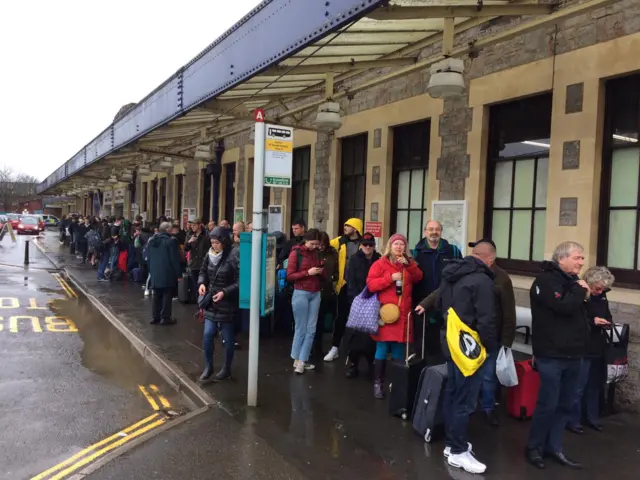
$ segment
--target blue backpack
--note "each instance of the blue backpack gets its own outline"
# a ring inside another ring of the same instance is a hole
[[[281,268],[277,271],[278,292],[282,292],[293,293],[293,284],[287,280],[287,275],[288,257],[283,263]],[[299,269],[300,265],[302,261],[302,255],[299,250],[296,250],[297,258],[297,264],[296,273]]]

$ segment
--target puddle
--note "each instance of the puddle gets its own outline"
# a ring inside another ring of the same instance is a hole
[[[78,328],[78,334],[83,343],[81,354],[81,360],[84,367],[106,379],[114,385],[129,391],[138,392],[139,385],[145,385],[154,384],[160,386],[166,384],[159,374],[149,366],[123,335],[84,298],[74,301],[57,301],[50,304],[51,310],[59,316],[64,316],[73,320]],[[175,407],[181,404],[178,393],[166,385],[161,390]]]

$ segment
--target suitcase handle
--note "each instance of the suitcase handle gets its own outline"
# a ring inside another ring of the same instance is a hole
[[[406,348],[405,363],[408,368],[410,361],[416,354],[411,355],[409,354],[410,346],[409,348],[410,342],[411,320],[412,312],[409,312],[407,319],[407,329]],[[423,315],[423,324],[422,347],[422,358],[425,359],[425,346],[424,339],[426,332],[426,311]]]

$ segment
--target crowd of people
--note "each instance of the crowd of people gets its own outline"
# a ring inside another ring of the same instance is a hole
[[[403,234],[392,234],[380,253],[374,235],[363,231],[362,220],[353,217],[344,223],[343,234],[331,240],[327,233],[308,227],[302,219],[293,221],[291,238],[276,232],[278,289],[276,307],[278,321],[292,326],[291,358],[296,375],[313,370],[318,361],[331,362],[343,356],[347,358],[345,376],[350,379],[359,377],[361,360],[365,360],[376,400],[385,398],[385,375],[388,360],[405,361],[407,343],[412,352],[423,352],[431,364],[446,363],[448,373],[444,399],[445,455],[449,464],[472,473],[483,473],[487,467],[476,459],[467,435],[468,418],[479,406],[489,425],[499,427],[499,418],[494,412],[499,391],[495,365],[501,348],[511,348],[516,336],[516,308],[513,287],[509,275],[496,264],[496,244],[488,238],[469,243],[472,252],[467,256],[442,237],[442,225],[433,219],[425,225],[424,236],[412,250]],[[68,242],[81,261],[97,265],[99,281],[118,280],[125,272],[144,284],[145,295],[153,295],[151,324],[172,325],[171,302],[178,294],[178,283],[185,275],[202,316],[205,368],[198,380],[202,383],[230,378],[236,343],[236,336],[244,313],[239,308],[239,233],[252,230],[250,225],[209,222],[206,226],[198,218],[190,222],[186,232],[181,230],[179,222],[161,217],[156,225],[144,226],[140,216],[131,224],[125,219],[72,218],[61,220],[61,243]],[[525,453],[528,462],[541,469],[549,457],[566,466],[578,468],[582,465],[563,454],[562,432],[585,433],[582,424],[600,432],[599,413],[605,374],[604,352],[612,319],[606,296],[615,279],[606,267],[590,267],[581,280],[579,276],[584,264],[584,247],[574,242],[561,243],[531,286],[532,346],[541,384]],[[465,325],[476,332],[487,355],[482,367],[470,375],[463,373],[452,357],[445,333],[449,309],[453,309]],[[377,295],[383,320],[375,336],[346,328],[353,303],[364,290]],[[220,332],[225,350],[223,369],[214,374],[214,338]],[[331,331],[331,347],[324,352],[323,333]]]

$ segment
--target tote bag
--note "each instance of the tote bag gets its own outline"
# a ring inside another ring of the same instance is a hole
[[[474,374],[482,365],[486,359],[486,350],[482,344],[478,333],[465,324],[459,317],[451,306],[447,313],[447,321],[446,338],[452,359],[464,376],[468,377]]]
[[[380,303],[377,294],[371,293],[366,286],[363,291],[353,300],[350,311],[346,327],[359,332],[375,335],[378,334],[380,314]]]

